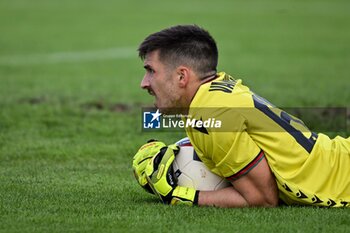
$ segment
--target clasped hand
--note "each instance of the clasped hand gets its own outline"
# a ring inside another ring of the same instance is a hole
[[[135,177],[139,184],[150,193],[153,193],[159,196],[163,203],[174,205],[183,204],[191,206],[198,203],[198,195],[199,191],[197,191],[193,188],[189,187],[178,186],[176,177],[174,174],[172,163],[181,148],[174,144],[167,146],[162,142],[152,140],[141,147],[135,155],[133,159],[133,169]]]

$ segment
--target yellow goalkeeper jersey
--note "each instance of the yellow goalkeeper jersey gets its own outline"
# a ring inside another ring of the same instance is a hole
[[[275,107],[264,99],[252,92],[247,86],[243,85],[240,79],[236,80],[222,71],[215,79],[201,85],[191,103],[189,111],[189,119],[202,122],[202,124],[195,124],[191,127],[186,128],[187,134],[190,140],[202,161],[215,173],[232,181],[248,173],[265,156],[276,179],[279,191],[279,198],[287,204],[326,206],[335,207],[350,207],[350,138],[337,137],[332,139],[323,134],[310,132],[301,120]]]

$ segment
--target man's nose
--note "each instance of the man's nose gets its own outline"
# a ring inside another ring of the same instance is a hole
[[[149,80],[147,76],[148,75],[145,75],[142,80],[140,86],[142,89],[147,89],[145,88],[149,87]]]

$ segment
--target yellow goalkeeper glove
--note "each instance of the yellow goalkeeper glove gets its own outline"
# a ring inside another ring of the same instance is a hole
[[[154,156],[160,152],[161,148],[166,147],[166,145],[162,142],[154,140],[150,140],[140,148],[133,158],[133,161],[132,166],[134,175],[138,183],[148,192],[153,193],[153,192],[146,178],[145,171],[146,166],[149,160],[151,160]]]
[[[198,194],[199,192],[192,188],[184,187],[177,185],[177,180],[173,170],[172,164],[175,158],[175,156],[179,151],[178,146],[174,145],[170,145],[167,147],[163,147],[158,154],[148,161],[148,163],[146,166],[145,172],[147,180],[154,193],[158,194],[163,203],[174,205],[184,204],[192,206],[198,204]]]

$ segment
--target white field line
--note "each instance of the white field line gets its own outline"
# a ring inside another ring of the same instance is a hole
[[[0,65],[15,65],[19,66],[28,65],[53,64],[60,63],[71,63],[91,61],[101,60],[118,59],[137,58],[137,54],[136,47],[123,47],[121,48],[112,48],[100,50],[81,51],[61,52],[57,52],[45,54],[38,54],[16,55],[0,56]]]

